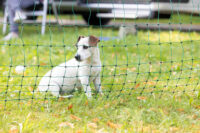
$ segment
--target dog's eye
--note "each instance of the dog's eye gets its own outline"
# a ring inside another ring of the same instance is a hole
[[[88,49],[88,46],[85,46],[84,44],[83,49]]]

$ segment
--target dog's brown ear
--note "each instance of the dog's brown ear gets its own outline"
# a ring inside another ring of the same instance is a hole
[[[84,36],[79,36],[77,42],[79,42],[81,38],[84,38]]]
[[[89,45],[92,46],[97,46],[97,43],[100,42],[99,38],[96,37],[91,35],[90,37],[89,35]]]

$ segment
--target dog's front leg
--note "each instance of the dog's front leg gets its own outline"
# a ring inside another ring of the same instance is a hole
[[[83,78],[81,79],[81,83],[83,87],[85,93],[88,98],[91,98],[92,97],[91,93],[91,89],[89,81],[89,79]]]
[[[101,82],[100,75],[98,75],[93,81],[96,91],[102,95],[103,94],[101,88]]]

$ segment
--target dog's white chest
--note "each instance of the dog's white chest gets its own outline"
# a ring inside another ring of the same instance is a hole
[[[88,76],[91,82],[93,80],[98,76],[99,76],[101,70],[101,66],[99,65],[100,66],[95,65],[97,66],[92,66],[89,65],[85,66],[80,67],[79,71],[78,69],[79,77],[79,78],[83,77],[87,78]]]

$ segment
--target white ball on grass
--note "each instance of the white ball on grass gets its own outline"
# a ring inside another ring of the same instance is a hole
[[[20,74],[24,72],[26,68],[24,66],[20,65],[18,66],[16,66],[15,71],[17,74]]]

